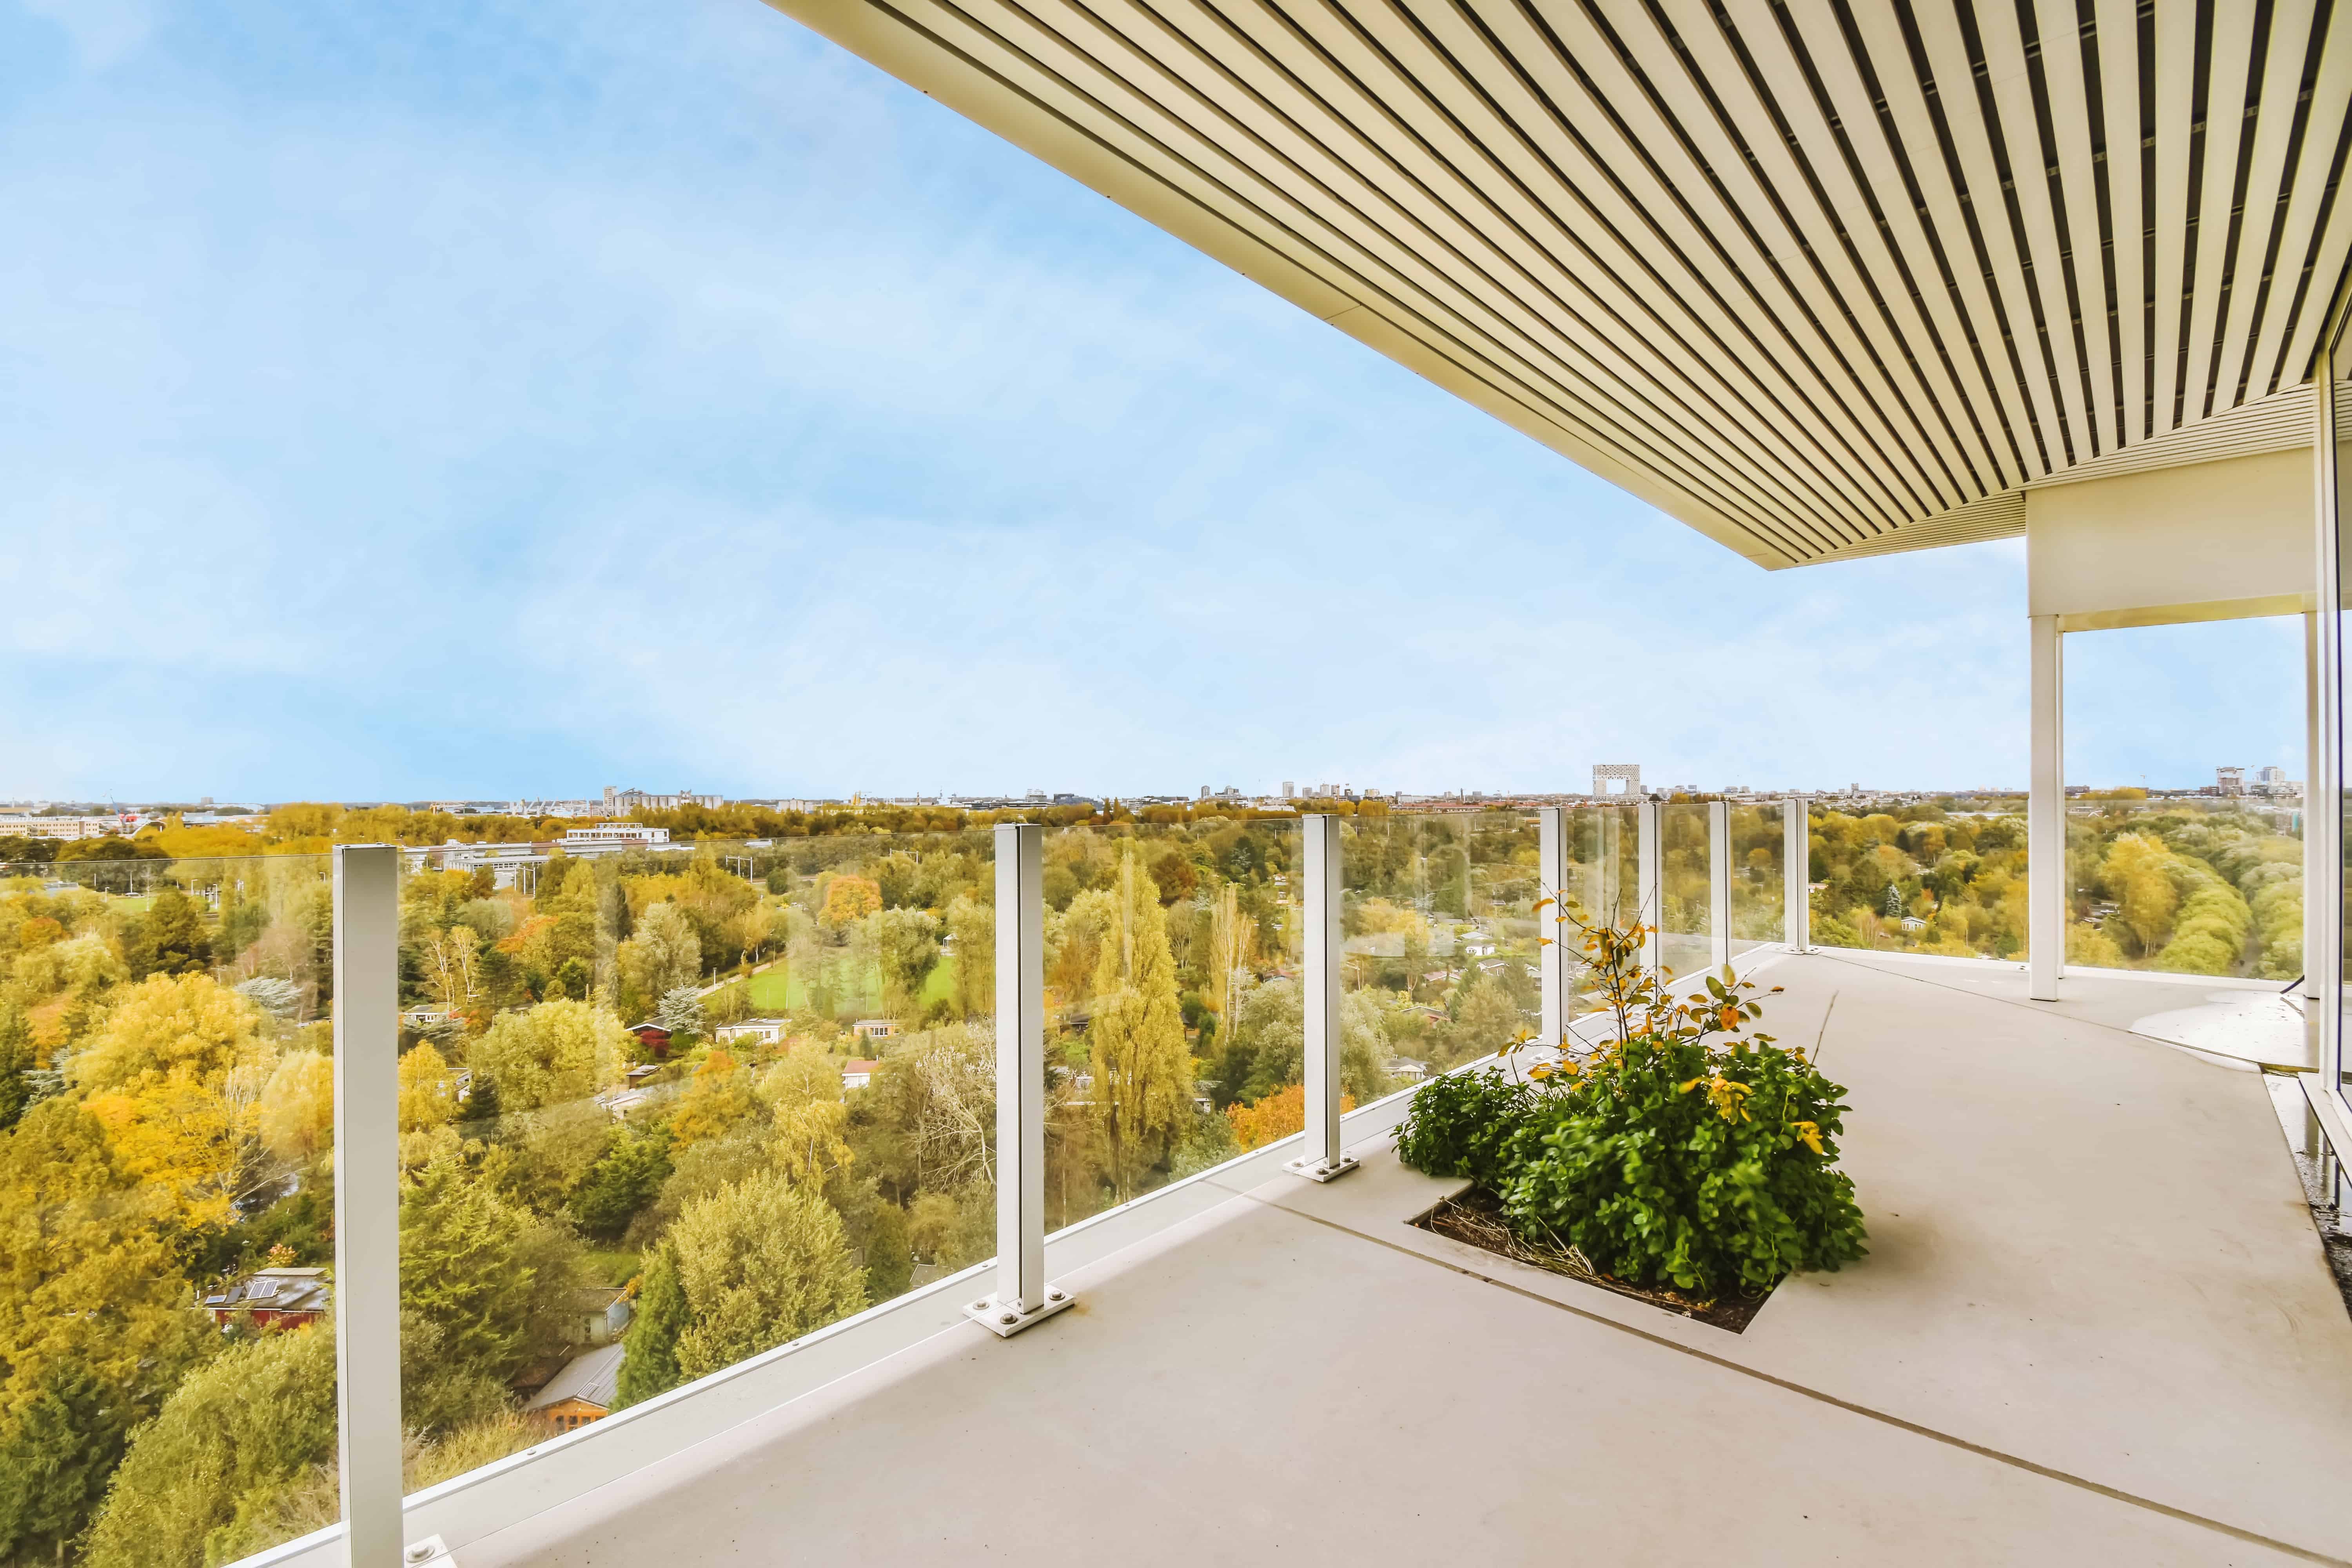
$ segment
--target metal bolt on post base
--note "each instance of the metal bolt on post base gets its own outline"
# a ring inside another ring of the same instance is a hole
[[[405,1549],[402,1561],[405,1568],[457,1568],[457,1561],[440,1535],[432,1535],[409,1544]]]
[[[1320,1183],[1328,1183],[1357,1168],[1359,1162],[1352,1156],[1342,1153],[1331,1158],[1316,1155],[1303,1156],[1286,1163],[1284,1169],[1292,1173]]]
[[[993,1295],[965,1303],[962,1310],[966,1316],[1003,1338],[1008,1338],[1076,1304],[1076,1294],[1059,1287],[1049,1287],[1040,1303],[1025,1310],[1020,1302]]]

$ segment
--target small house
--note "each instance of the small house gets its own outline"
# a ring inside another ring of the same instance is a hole
[[[1497,944],[1493,935],[1481,931],[1475,931],[1463,938],[1462,950],[1466,955],[1475,958],[1483,958],[1497,952]]]
[[[878,1068],[879,1061],[865,1058],[853,1058],[846,1063],[843,1070],[843,1084],[845,1089],[867,1088],[870,1084],[873,1073]]]
[[[226,1328],[239,1312],[249,1312],[256,1325],[305,1324],[323,1318],[331,1308],[331,1283],[324,1268],[274,1267],[262,1268],[234,1282],[225,1291],[205,1297],[204,1306],[215,1323]]]
[[[600,1287],[583,1288],[574,1294],[575,1331],[583,1342],[592,1346],[604,1346],[619,1340],[634,1315],[634,1308],[622,1288]]]
[[[756,1018],[719,1025],[714,1031],[715,1039],[721,1044],[739,1041],[747,1041],[763,1045],[776,1045],[783,1039],[786,1027],[785,1020],[775,1018]]]
[[[1384,1066],[1389,1077],[1406,1082],[1418,1083],[1429,1078],[1429,1066],[1425,1061],[1400,1058],[1389,1060]]]
[[[852,1026],[853,1035],[860,1040],[870,1041],[894,1037],[901,1034],[901,1026],[897,1020],[883,1018],[858,1020]]]
[[[617,1382],[625,1347],[617,1342],[585,1351],[572,1360],[524,1405],[527,1413],[540,1417],[559,1431],[569,1432],[609,1415],[617,1396]]]
[[[667,1058],[673,1035],[670,1030],[656,1022],[647,1021],[628,1026],[628,1032],[636,1037],[646,1050],[656,1058]]]

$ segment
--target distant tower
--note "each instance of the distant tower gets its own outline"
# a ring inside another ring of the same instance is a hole
[[[1639,797],[1642,794],[1640,764],[1594,764],[1592,772],[1593,781],[1591,794],[1597,797],[1619,794],[1631,797]],[[1622,781],[1622,789],[1611,789],[1611,781]]]
[[[2244,769],[2241,766],[2217,767],[2217,779],[2218,792],[2224,795],[2239,795],[2244,793]]]

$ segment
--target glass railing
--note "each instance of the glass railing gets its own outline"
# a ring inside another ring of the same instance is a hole
[[[1045,1226],[1055,1231],[1303,1126],[1303,1003],[1299,982],[1299,825],[1294,817],[1207,817],[1183,824],[1122,823],[1048,830],[1044,844],[1047,1098],[1045,1178]]]
[[[523,847],[410,853],[402,887],[402,1265],[407,1423],[424,1445],[408,1468],[414,1491],[738,1363],[994,1253],[994,854],[986,830],[624,847],[583,854]]]
[[[412,1494],[562,1436],[996,1255],[995,841],[986,830],[566,850],[547,844],[400,850],[396,931],[344,957],[397,976],[397,1162],[341,1176],[397,1201],[404,1471]],[[0,882],[0,1176],[10,1212],[57,1215],[65,1244],[15,1267],[16,1310],[105,1298],[12,1372],[73,1417],[47,1440],[78,1492],[45,1498],[40,1552],[77,1541],[106,1563],[167,1532],[223,1562],[332,1524],[341,1515],[333,1344],[335,898],[331,856],[58,861]],[[1301,830],[1296,818],[1267,816],[1054,828],[1042,839],[1047,1061],[1045,1227],[1055,1230],[1293,1134],[1305,1122]],[[1538,817],[1533,812],[1354,816],[1342,822],[1341,1094],[1361,1105],[1526,1037],[1542,1018]],[[1609,805],[1564,812],[1568,891],[1587,916],[1629,912],[1638,878],[1640,810]],[[1746,861],[1733,907],[1771,921],[1776,823],[1761,812],[1735,827]],[[1706,807],[1669,879],[1684,918],[1705,929]]]
[[[1993,795],[1879,810],[1815,802],[1810,811],[1810,941],[1815,946],[2009,960],[2024,957],[2028,939],[2027,823],[2023,798]]]
[[[1730,905],[1730,956],[1736,959],[1759,948],[1785,941],[1786,908],[1785,892],[1786,806],[1778,803],[1749,805],[1735,803],[1728,805],[1731,859],[1727,873]]]
[[[199,861],[71,859],[0,870],[0,1207],[12,1226],[0,1320],[28,1328],[4,1346],[11,1561],[144,1564],[157,1542],[193,1542],[221,1563],[299,1536],[338,1518],[336,1377],[331,1307],[334,1142],[331,1044],[333,906],[326,857],[293,855]]]
[[[1661,897],[1655,922],[1660,929],[1661,962],[1674,976],[1690,977],[1712,966],[1710,808],[1706,803],[1663,804],[1658,809],[1661,837]]]
[[[2249,796],[2155,800],[2126,797],[2069,799],[2066,811],[2068,910],[2065,960],[2069,966],[2115,968],[2290,981],[2303,973],[2303,817],[2300,804]]]

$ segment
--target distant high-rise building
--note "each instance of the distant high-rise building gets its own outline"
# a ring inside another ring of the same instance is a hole
[[[1284,781],[1282,787],[1282,796],[1286,799],[1297,797],[1295,781]]]
[[[1642,795],[1641,764],[1594,764],[1592,772],[1592,795],[1599,796],[1619,794],[1636,798]],[[1615,790],[1610,787],[1613,781],[1622,787]]]
[[[2216,769],[2218,792],[2224,795],[2237,795],[2244,793],[2244,769],[2241,766],[2221,766]]]

